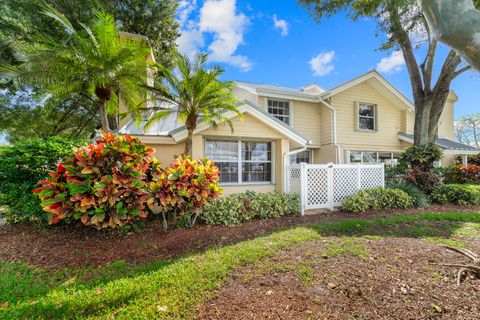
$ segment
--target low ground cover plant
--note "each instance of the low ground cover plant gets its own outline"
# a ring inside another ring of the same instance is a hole
[[[18,142],[10,146],[4,146],[0,148],[0,206],[4,206],[5,210],[2,215],[5,220],[10,223],[25,223],[46,224],[48,219],[41,207],[38,197],[31,192],[37,187],[38,181],[47,177],[49,172],[55,170],[58,161],[67,155],[72,153],[74,148],[85,145],[86,141],[75,139],[71,139],[56,137],[45,139],[35,139]]]
[[[415,199],[405,192],[399,189],[395,189],[373,188],[375,189],[361,190],[355,194],[344,199],[342,207],[345,211],[355,213],[360,213],[371,209],[375,210],[388,209],[406,209],[414,207],[415,203]]]
[[[300,195],[292,193],[279,193],[275,192],[267,193],[256,193],[248,190],[247,192],[223,197],[202,208],[202,218],[205,223],[210,224],[222,224],[227,226],[231,226],[236,224],[256,218],[275,218],[294,213],[300,213]]]
[[[398,189],[403,191],[408,194],[408,195],[414,199],[414,206],[417,207],[424,208],[429,206],[430,202],[428,196],[425,194],[413,184],[403,183],[398,183],[396,184],[392,184],[388,186],[388,188],[393,189]]]
[[[460,205],[480,205],[480,185],[445,184],[440,186],[434,191],[432,195],[432,199],[436,202],[440,204],[445,204],[452,203]]]

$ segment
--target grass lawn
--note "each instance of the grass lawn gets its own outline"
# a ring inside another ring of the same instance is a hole
[[[456,246],[467,246],[462,238],[478,238],[480,234],[480,213],[457,213],[425,213],[418,215],[402,215],[365,221],[359,220],[350,220],[310,225],[277,231],[268,236],[209,250],[203,253],[188,256],[171,261],[153,262],[142,265],[131,265],[120,261],[101,267],[48,271],[20,263],[0,262],[0,306],[0,319],[7,319],[86,319],[90,318],[101,319],[105,318],[126,319],[174,319],[195,317],[198,306],[215,295],[234,269],[246,265],[256,263],[283,250],[299,246],[310,241],[316,241],[329,236],[355,238],[383,238],[398,237],[421,238],[431,243],[443,243]],[[326,254],[332,256],[353,250],[360,256],[364,254],[361,248],[347,241],[346,243],[329,248]],[[307,268],[299,271],[308,283],[310,276]]]

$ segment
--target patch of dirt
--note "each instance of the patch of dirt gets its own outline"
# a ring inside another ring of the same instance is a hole
[[[146,223],[146,228],[136,233],[130,233],[127,238],[125,233],[98,231],[92,228],[80,226],[54,226],[43,228],[26,225],[5,225],[0,227],[0,261],[20,261],[41,267],[54,269],[64,267],[97,266],[120,260],[132,263],[139,263],[176,257],[193,252],[199,252],[211,247],[224,245],[238,242],[266,234],[276,229],[327,221],[338,221],[348,219],[371,219],[390,216],[396,212],[403,214],[415,214],[426,211],[439,212],[459,211],[470,212],[480,211],[480,206],[461,207],[457,206],[433,206],[427,209],[415,209],[403,211],[394,211],[370,212],[358,215],[341,212],[320,212],[302,217],[298,216],[287,216],[279,219],[261,220],[254,220],[232,227],[202,225],[198,224],[193,229],[179,229],[163,232],[162,224],[159,220]]]
[[[216,296],[202,305],[198,311],[198,319],[450,319],[467,320],[480,318],[480,279],[467,279],[461,286],[457,286],[455,279],[455,270],[437,264],[455,261],[467,262],[464,258],[437,245],[413,238],[350,239],[330,237],[320,241],[310,242],[282,252],[255,265],[244,266],[234,270],[226,284],[217,292]],[[471,241],[467,244],[473,251],[480,252],[480,243]]]

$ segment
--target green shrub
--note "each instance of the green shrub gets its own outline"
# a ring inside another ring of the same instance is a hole
[[[72,153],[74,148],[85,145],[86,141],[56,137],[46,139],[37,139],[18,142],[11,146],[4,146],[0,148],[0,205],[5,207],[5,211],[2,215],[8,223],[46,223],[48,217],[42,210],[38,197],[31,192],[35,189],[38,181],[47,177],[49,172],[55,169],[58,162],[65,156]]]
[[[222,224],[227,226],[231,226],[241,222],[250,220],[254,218],[259,218],[263,219],[280,217],[288,214],[300,212],[300,196],[297,194],[279,193],[275,192],[267,193],[256,193],[248,190],[247,192],[228,196],[220,198],[214,201],[209,205],[203,208],[201,216],[203,221],[208,224]]]
[[[150,200],[150,206],[154,205],[159,205],[162,209],[161,211],[164,223],[164,229],[166,230],[170,224],[176,225],[183,221],[186,226],[193,227],[199,214],[201,214],[201,209],[208,203],[217,198],[223,193],[223,189],[219,187],[219,171],[214,162],[207,159],[194,160],[184,155],[176,156],[174,163],[164,169],[158,168],[154,177],[154,181],[150,183],[150,190],[155,200],[152,204]]]
[[[460,164],[456,164],[458,165],[451,166],[443,169],[443,175],[445,179],[445,183],[450,184],[475,184],[480,185],[480,166],[471,164],[464,165]]]
[[[445,184],[440,186],[434,191],[432,195],[432,199],[436,202],[440,204],[454,203],[460,205],[480,205],[480,185],[471,185],[449,184]]]
[[[355,213],[359,213],[371,209],[375,210],[388,209],[405,209],[414,207],[415,200],[405,192],[399,189],[393,189],[373,188],[375,189],[361,190],[355,194],[344,199],[342,206],[345,211]]]
[[[151,181],[151,171],[156,165],[153,155],[154,150],[146,146],[137,139],[129,136],[117,136],[111,133],[101,132],[102,137],[93,144],[80,148],[66,156],[58,165],[55,171],[50,172],[47,179],[37,182],[41,187],[32,191],[38,193],[43,209],[49,214],[49,223],[54,224],[64,220],[68,222],[79,219],[84,225],[91,225],[97,228],[117,227],[125,225],[147,216],[147,203],[151,197],[146,187],[147,183]]]
[[[411,184],[392,184],[387,188],[392,189],[398,189],[403,191],[413,198],[415,207],[417,207],[424,208],[429,206],[429,200],[428,196],[415,186]]]
[[[201,217],[203,221],[207,224],[215,225],[222,224],[227,226],[231,226],[246,221],[253,219],[253,212],[246,208],[249,202],[244,193],[236,194],[228,196],[222,197],[214,201],[209,205],[205,206],[202,210]]]

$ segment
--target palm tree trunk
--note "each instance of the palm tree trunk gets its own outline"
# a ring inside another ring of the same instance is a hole
[[[192,155],[192,145],[193,135],[193,131],[192,129],[188,129],[188,134],[184,150],[184,154],[190,156]]]
[[[99,107],[100,117],[102,128],[103,131],[108,132],[110,131],[110,129],[107,112],[106,109],[106,100],[102,98],[100,98],[99,101]]]

